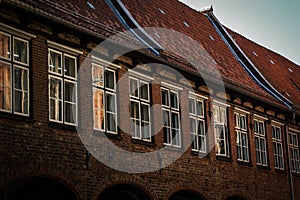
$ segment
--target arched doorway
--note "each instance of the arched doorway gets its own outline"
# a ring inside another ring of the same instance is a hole
[[[47,200],[76,200],[74,193],[67,187],[61,183],[57,181],[50,179],[33,177],[35,178],[27,178],[18,180],[11,183],[4,187],[0,199],[7,200],[42,200],[40,199]]]
[[[226,198],[226,200],[246,200],[246,198],[238,196],[233,196]]]
[[[199,194],[195,192],[191,191],[183,190],[185,191],[180,191],[173,194],[169,199],[170,200],[204,200],[204,198]]]
[[[112,186],[111,186],[101,193],[98,199],[99,200],[151,200],[147,194],[144,191],[137,187],[129,184],[120,184]]]

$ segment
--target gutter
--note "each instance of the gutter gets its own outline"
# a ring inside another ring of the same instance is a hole
[[[123,17],[118,10],[111,1],[112,0],[105,0],[105,1],[109,7],[110,7],[117,17],[129,32],[133,34],[136,38],[148,47],[156,56],[160,56],[160,53],[146,41],[133,29],[131,28]],[[117,0],[118,3],[127,16],[136,27],[146,38],[152,42],[160,49],[162,49],[162,47],[149,36],[139,25],[133,18],[129,12],[125,7],[120,0]]]
[[[247,72],[255,81],[258,85],[269,93],[279,101],[289,108],[291,110],[293,110],[293,103],[290,101],[276,90],[265,78],[245,54],[235,42],[232,38],[217,19],[212,12],[209,12],[205,14],[216,30],[222,39],[226,44],[234,56],[242,66]],[[236,47],[238,51],[238,52],[242,54],[242,58],[241,58],[233,48],[233,46],[228,42],[232,42],[235,48]],[[244,58],[250,65],[251,66],[247,66],[243,60],[241,59]],[[226,40],[226,36],[230,39],[228,40],[227,38]],[[225,35],[221,32],[224,31]],[[257,75],[253,74],[255,73],[259,75]],[[221,28],[222,30],[219,29]]]

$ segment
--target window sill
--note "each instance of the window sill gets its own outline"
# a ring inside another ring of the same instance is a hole
[[[193,150],[191,150],[191,154],[199,157],[200,158],[209,158],[210,157],[210,153],[205,153]]]
[[[147,141],[140,139],[135,138],[131,138],[132,143],[137,144],[139,144],[151,147],[156,147],[157,145],[152,141]]]
[[[250,167],[253,167],[253,164],[249,162],[244,161],[240,161],[238,160],[237,162],[238,164]]]
[[[95,136],[104,137],[106,137],[110,139],[118,140],[122,140],[122,138],[119,134],[113,133],[109,133],[102,131],[94,130],[93,132]]]
[[[77,130],[76,126],[68,125],[60,123],[50,121],[48,124],[50,127],[62,130],[77,132]]]
[[[292,176],[300,177],[300,172],[292,172]]]
[[[33,118],[29,116],[25,116],[9,113],[5,112],[1,112],[0,110],[0,116],[1,118],[5,118],[10,120],[26,122],[30,123],[34,123],[36,121],[34,120],[33,119]]]
[[[280,173],[287,174],[285,169],[276,169],[275,167],[275,172],[278,173]]]
[[[164,144],[164,148],[163,146],[164,149],[176,152],[184,153],[185,152],[182,148],[182,147],[169,146]]]
[[[216,159],[222,161],[228,162],[232,163],[234,161],[229,157],[224,156],[216,155]]]
[[[257,164],[257,168],[260,169],[266,170],[270,170],[272,169],[268,166],[264,166]]]

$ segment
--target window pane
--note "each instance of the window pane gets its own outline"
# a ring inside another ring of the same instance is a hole
[[[6,63],[0,61],[0,109],[3,110],[11,110],[11,80],[10,69],[10,65]]]
[[[259,123],[259,134],[264,135],[265,134],[264,127],[264,123],[260,122]]]
[[[196,114],[195,101],[195,99],[190,98],[189,101],[189,113],[192,114]]]
[[[115,113],[115,95],[111,94],[108,94],[107,92],[106,97],[106,111]]]
[[[179,117],[178,113],[171,113],[172,124],[172,128],[179,129]]]
[[[58,99],[60,99],[61,101],[62,97],[61,92],[62,90],[61,85],[61,81],[60,79],[56,79],[52,77],[50,79],[50,97]]]
[[[219,107],[214,105],[213,108],[214,122],[216,123],[220,122],[219,117]]]
[[[14,72],[14,87],[15,85],[14,92],[15,90],[14,99],[14,103],[15,107],[14,108],[15,112],[26,114],[28,114],[28,108],[29,104],[28,99],[29,99],[28,94],[29,96],[28,89],[28,70],[23,69],[21,68],[15,67]]]
[[[274,125],[273,127],[272,125],[272,138],[276,138],[276,136],[275,133],[276,135],[275,129]]]
[[[192,133],[196,133],[196,119],[192,118],[190,118],[190,128]]]
[[[168,126],[169,127],[170,126],[169,111],[163,110],[163,120],[164,126]]]
[[[107,130],[111,132],[116,132],[116,125],[115,118],[115,114],[107,113]]]
[[[15,112],[25,114],[29,114],[28,107],[29,106],[28,101],[28,92],[24,91],[15,90],[15,99],[14,106],[15,104],[14,110]]]
[[[145,100],[149,100],[149,84],[148,84],[141,82],[140,90],[141,94],[141,99]]]
[[[98,89],[94,88],[93,91],[94,109],[94,127],[95,129],[99,129],[103,130],[105,129],[104,124],[104,94],[103,90]]]
[[[162,105],[169,106],[169,104],[168,91],[163,89],[161,91],[162,101]]]
[[[28,43],[24,41],[22,41],[18,39],[14,38],[14,61],[23,62],[21,63],[28,64],[28,61],[27,56],[28,58],[27,45]]]
[[[76,59],[71,57],[65,56],[65,75],[73,78],[76,78]]]
[[[178,105],[178,97],[177,93],[175,93],[171,92],[170,95],[170,99],[172,109],[173,108],[177,108],[175,109],[179,108]]]
[[[15,70],[14,77],[14,87],[17,89],[21,90],[28,91],[28,70],[23,69],[21,68],[15,67],[14,72]]]
[[[130,95],[135,97],[139,97],[138,88],[138,80],[130,78]]]
[[[280,141],[281,139],[281,130],[278,126],[276,129],[277,137]]]
[[[150,140],[151,139],[150,136],[150,123],[142,122],[142,137],[143,139],[147,139]]]
[[[50,99],[50,119],[58,121],[62,121],[62,101],[57,99]]]
[[[227,122],[226,109],[220,107],[220,122],[222,123],[226,123]]]
[[[191,134],[192,148],[192,149],[197,150],[198,150],[197,141],[197,135]]]
[[[65,82],[65,101],[69,102],[76,103],[76,87],[75,83],[67,82]]]
[[[206,146],[205,137],[201,137],[203,136],[199,137],[199,148],[201,152],[206,152]]]
[[[131,117],[137,119],[139,119],[139,104],[137,102],[131,101]]]
[[[254,133],[259,133],[258,130],[258,121],[254,120]]]
[[[105,87],[113,90],[115,89],[115,78],[114,73],[113,71],[105,70]]]
[[[141,104],[141,118],[144,122],[145,121],[149,122],[150,120],[149,109],[149,105],[147,105]]]
[[[93,64],[93,85],[100,86],[98,87],[103,87],[104,80],[103,77],[103,67],[98,65]]]
[[[197,111],[197,115],[199,116],[203,116],[203,103],[201,101],[197,101],[197,107],[196,105]]]
[[[76,122],[76,104],[66,103],[65,104],[65,122],[75,124]]]
[[[61,74],[62,72],[62,58],[61,54],[51,51],[49,53],[49,71]]]
[[[2,33],[0,33],[0,57],[6,58],[10,59],[11,50],[10,49],[10,38],[9,36]]]
[[[204,136],[205,135],[204,130],[204,122],[202,121],[198,121],[198,126],[199,124],[198,130],[198,134],[202,136]]]
[[[180,137],[179,130],[174,130],[173,128],[172,133],[172,144],[178,146],[180,145]]]

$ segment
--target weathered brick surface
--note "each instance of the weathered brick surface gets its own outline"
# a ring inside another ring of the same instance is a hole
[[[118,184],[132,184],[142,189],[152,199],[166,200],[177,191],[186,190],[194,191],[202,195],[206,199],[225,199],[231,196],[241,196],[247,199],[290,199],[289,176],[287,169],[280,171],[274,169],[273,154],[270,123],[266,122],[269,167],[263,168],[256,165],[255,144],[252,125],[253,113],[265,114],[246,108],[251,113],[247,118],[249,131],[250,155],[250,164],[242,164],[237,162],[234,114],[234,105],[243,106],[233,101],[228,102],[231,106],[228,110],[228,117],[231,158],[226,160],[217,158],[213,146],[214,142],[213,129],[210,123],[212,119],[211,111],[212,99],[205,100],[206,114],[205,114],[208,133],[208,140],[210,153],[205,158],[200,158],[191,152],[190,147],[185,153],[173,148],[166,149],[170,156],[175,156],[182,153],[181,157],[169,166],[151,173],[131,174],[114,170],[101,163],[91,155],[87,154],[87,150],[80,139],[76,128],[49,123],[48,104],[48,51],[47,40],[51,40],[83,51],[83,55],[79,56],[79,61],[82,65],[89,52],[85,46],[91,41],[97,43],[91,36],[79,33],[81,44],[71,44],[62,40],[58,40],[56,36],[60,30],[69,31],[69,34],[75,34],[74,30],[70,30],[58,24],[48,23],[52,25],[53,35],[50,35],[29,29],[25,30],[37,35],[31,44],[32,53],[31,78],[32,109],[30,118],[12,116],[1,112],[0,123],[0,188],[4,187],[10,183],[26,177],[43,177],[53,179],[62,183],[72,190],[78,199],[96,200],[103,191],[111,186]],[[80,76],[79,91],[79,113],[81,117],[79,123],[82,132],[92,138],[96,138],[91,146],[98,151],[109,151],[104,149],[103,136],[96,136],[92,129],[92,92],[90,88],[91,78],[91,69],[89,65],[84,65],[78,70],[86,76]],[[155,151],[163,147],[163,132],[158,127],[162,127],[162,117],[160,108],[155,107],[151,116],[152,118],[153,130],[160,130],[154,137],[152,143],[134,141],[124,130],[119,130],[118,136],[111,136],[111,141],[121,148],[128,151],[143,152]],[[126,129],[130,129],[130,119],[121,114],[128,112],[128,101],[121,101],[129,98],[128,77],[123,76],[132,65],[118,63],[123,67],[117,71],[118,80],[122,79],[126,80],[118,87],[118,122]],[[188,100],[188,90],[183,86],[180,96],[182,136],[185,142],[189,139]],[[168,78],[161,76],[154,70],[152,75],[155,80],[151,85],[152,105],[161,105],[160,87],[159,83],[163,81],[168,82]],[[300,199],[300,180],[299,175],[294,175],[293,179],[295,192],[295,199]],[[240,98],[268,108],[272,107],[230,91],[232,96],[236,95]],[[286,149],[284,149],[285,166],[288,166]],[[113,154],[115,159],[124,159],[121,155]],[[133,55],[133,60],[140,56],[143,60],[141,55]],[[19,25],[10,24],[19,29]],[[139,163],[146,168],[146,163]],[[35,20],[31,16],[28,20]],[[295,130],[300,128],[294,125]],[[287,142],[284,138],[284,147]],[[275,110],[280,114],[280,110]]]

